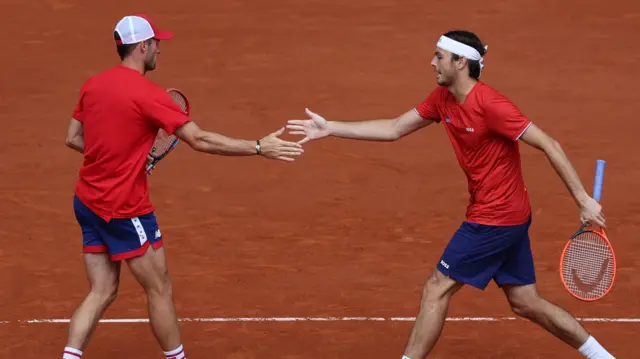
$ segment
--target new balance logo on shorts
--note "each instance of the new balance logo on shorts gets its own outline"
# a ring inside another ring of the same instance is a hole
[[[156,240],[157,238],[161,238],[161,233],[160,229],[157,229],[155,232],[155,236]]]
[[[441,260],[440,263],[444,268],[449,269],[449,265],[443,260]]]

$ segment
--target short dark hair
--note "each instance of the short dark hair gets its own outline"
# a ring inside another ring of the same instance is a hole
[[[137,45],[137,43],[133,44],[117,44],[116,48],[119,56],[121,60],[123,60],[133,52]],[[115,41],[119,41],[122,39],[117,31],[114,31],[114,39]],[[152,41],[152,39],[149,39],[145,41],[150,44]]]
[[[472,47],[478,51],[482,57],[486,52],[485,48],[478,36],[472,32],[463,30],[453,30],[442,35],[464,44]],[[476,79],[479,79],[481,70],[479,60],[472,60],[468,59],[469,76]],[[457,61],[461,56],[452,53],[452,60]]]

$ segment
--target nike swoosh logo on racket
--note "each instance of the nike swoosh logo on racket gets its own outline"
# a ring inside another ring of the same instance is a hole
[[[602,280],[604,276],[609,265],[609,258],[606,258],[600,269],[598,276],[594,282],[589,284],[582,281],[578,275],[576,269],[571,269],[572,273],[573,279],[578,289],[584,292],[589,292],[593,291],[596,287]]]

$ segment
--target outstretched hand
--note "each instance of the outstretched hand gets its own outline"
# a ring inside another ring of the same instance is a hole
[[[289,120],[286,128],[289,129],[289,134],[294,135],[302,135],[306,137],[296,143],[303,144],[311,140],[319,139],[328,136],[330,133],[327,120],[321,116],[313,112],[306,108],[305,111],[310,118],[305,120]]]
[[[293,157],[302,155],[304,151],[300,143],[285,141],[279,138],[285,131],[285,126],[280,129],[266,136],[260,140],[261,150],[261,155],[270,159],[274,159],[286,161],[294,161]]]

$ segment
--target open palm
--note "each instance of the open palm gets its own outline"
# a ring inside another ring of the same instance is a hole
[[[306,120],[289,120],[287,127],[289,130],[289,134],[296,135],[301,135],[305,136],[302,140],[298,141],[299,145],[312,140],[319,139],[328,136],[330,133],[328,126],[328,121],[321,116],[312,112],[306,107],[305,112],[311,118]]]

